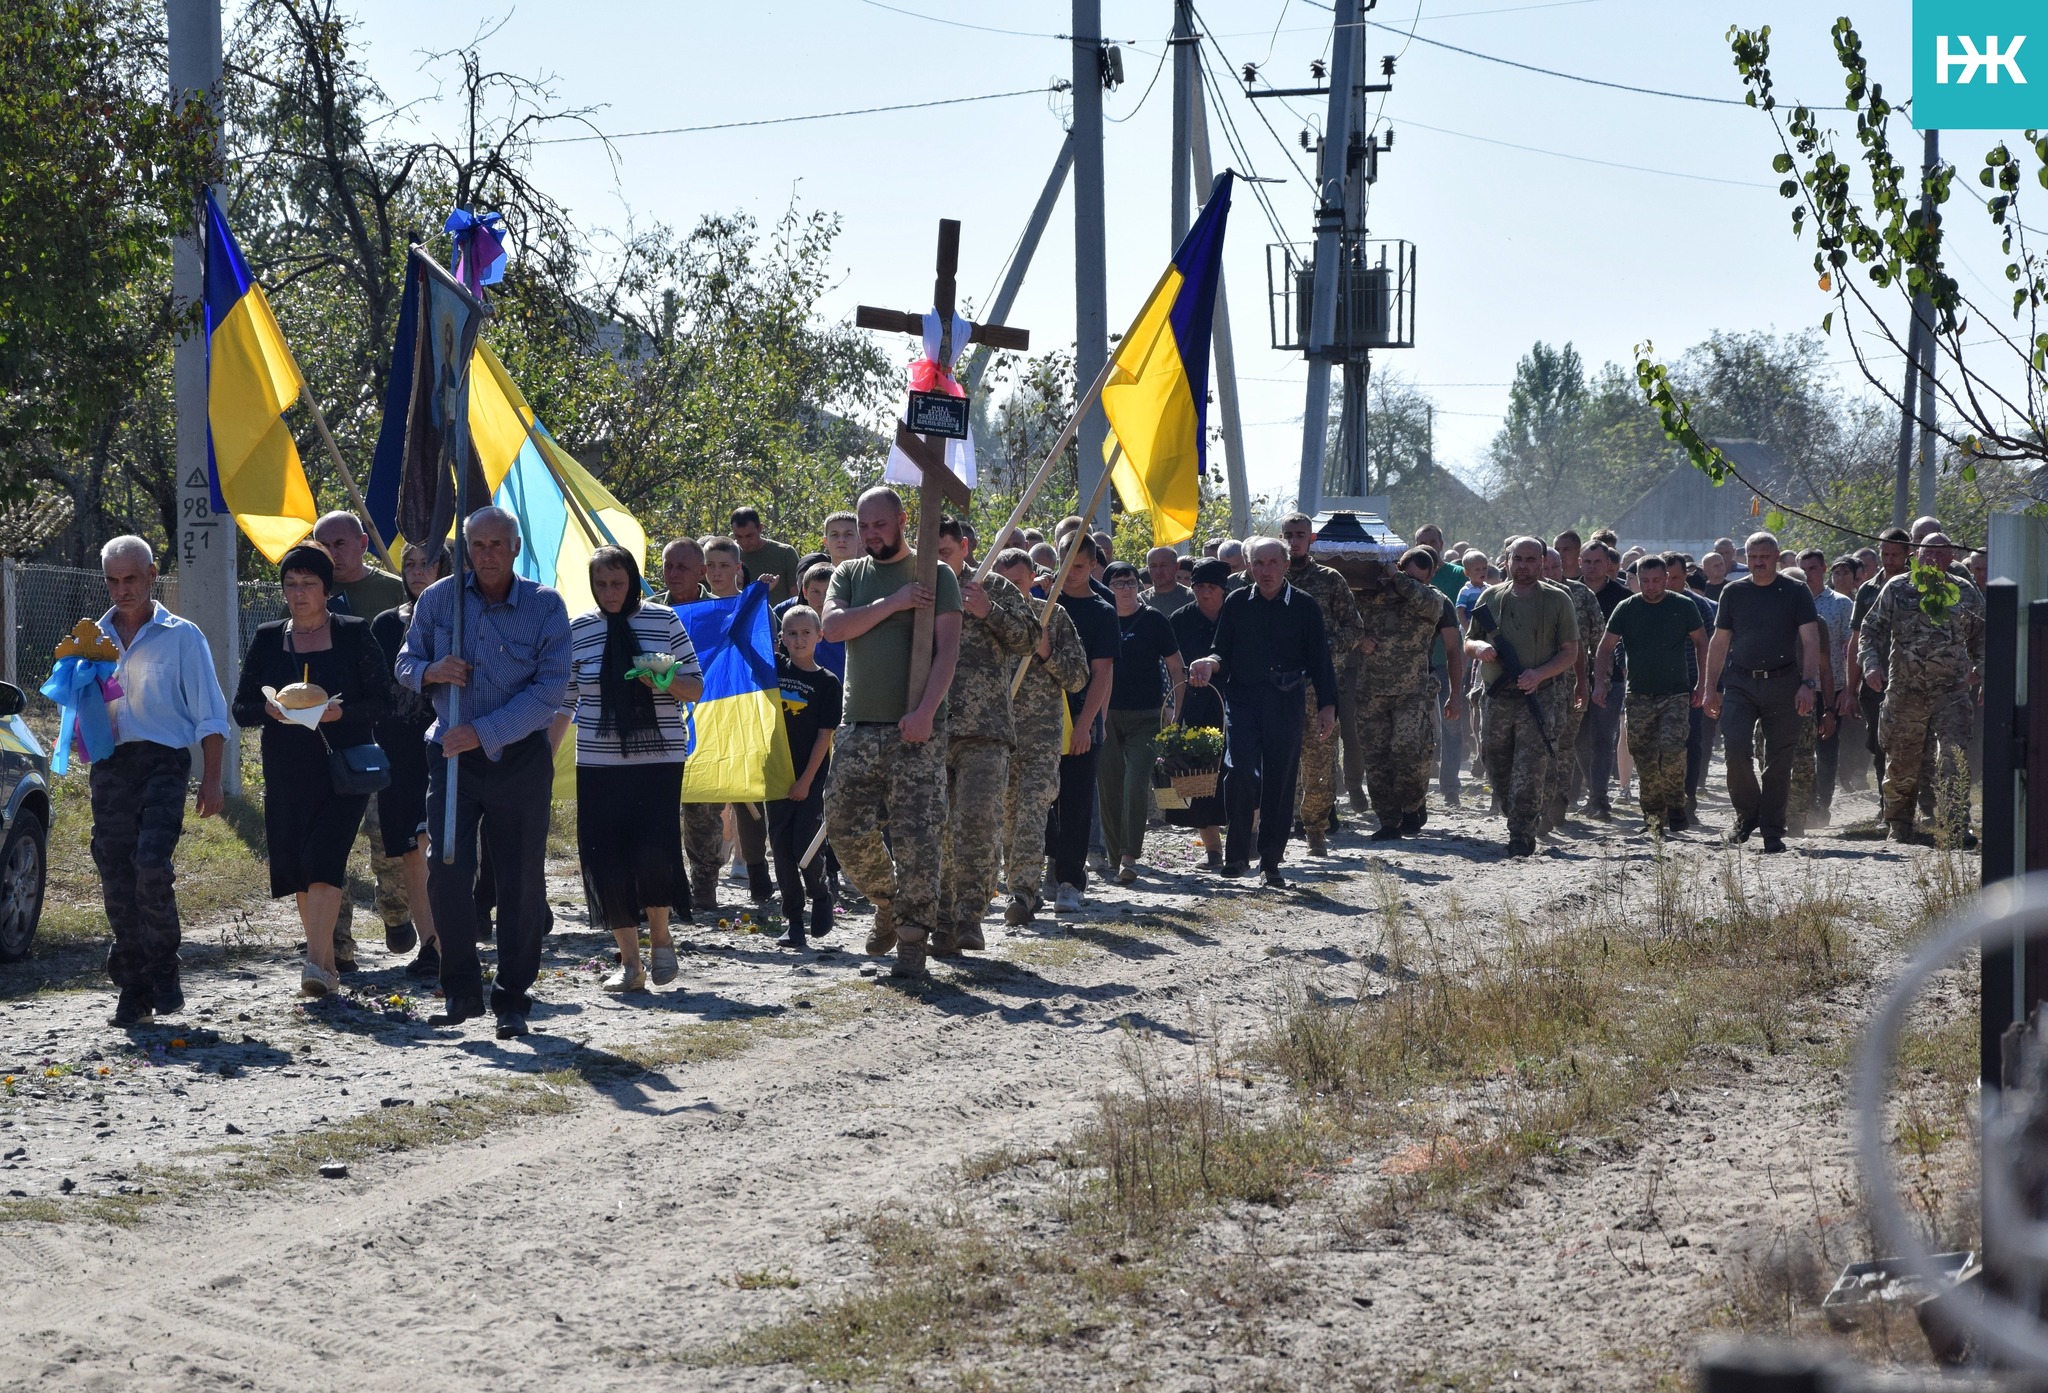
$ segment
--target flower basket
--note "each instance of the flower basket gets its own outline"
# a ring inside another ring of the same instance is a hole
[[[1154,784],[1161,808],[1184,809],[1192,800],[1214,795],[1218,784],[1224,748],[1224,732],[1217,727],[1172,725],[1162,729],[1155,743]]]

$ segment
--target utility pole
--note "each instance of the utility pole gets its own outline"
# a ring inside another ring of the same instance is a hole
[[[1103,93],[1100,0],[1072,0],[1073,137],[1075,149],[1076,385],[1093,382],[1106,362],[1108,339],[1102,97]],[[1090,406],[1077,431],[1078,479],[1081,501],[1091,496],[1104,468],[1102,449],[1108,426],[1098,404]],[[1092,525],[1106,530],[1110,522],[1110,509],[1106,496]]]
[[[175,537],[178,613],[200,626],[210,643],[216,672],[225,690],[234,691],[240,655],[235,523],[232,518],[212,512],[210,500],[207,347],[202,327],[190,323],[174,348],[175,452],[179,525]],[[223,69],[220,0],[167,0],[168,70],[174,102],[201,101],[214,113],[214,140],[218,143],[216,97]],[[194,189],[194,226],[173,243],[173,298],[179,309],[200,302],[204,292],[204,250],[200,242],[197,209],[201,191]],[[239,741],[226,741],[223,785],[229,792],[240,793]]]
[[[1913,296],[1904,385],[1900,399],[1901,415],[1894,485],[1893,526],[1905,527],[1908,521],[1913,474],[1915,417],[1919,418],[1920,489],[1922,514],[1933,515],[1935,490],[1933,438],[1934,402],[1934,343],[1931,302],[1925,293]],[[1920,206],[1923,220],[1934,216],[1933,200],[1926,187],[1939,162],[1937,130],[1923,132],[1923,194]]]
[[[1915,317],[1926,321],[1921,333],[1921,352],[1919,376],[1919,478],[1920,512],[1926,516],[1937,516],[1937,473],[1938,459],[1936,433],[1936,341],[1930,300],[1924,295],[1915,298]],[[1923,135],[1923,181],[1932,178],[1939,162],[1939,132],[1930,128]],[[1921,212],[1925,221],[1937,216],[1932,197],[1923,190]]]
[[[1172,167],[1170,224],[1171,250],[1177,250],[1191,224],[1192,193],[1190,184],[1192,128],[1196,86],[1196,55],[1190,0],[1174,0],[1173,47]]]
[[[1320,510],[1329,406],[1330,351],[1335,335],[1338,290],[1351,121],[1362,41],[1361,0],[1336,0],[1327,114],[1320,162],[1312,304],[1307,349],[1308,371],[1297,507],[1311,516]]]
[[[1231,508],[1231,528],[1233,536],[1247,536],[1250,529],[1250,504],[1225,272],[1219,263],[1216,306],[1212,329],[1212,349],[1215,372],[1215,389],[1222,419],[1226,470]],[[1203,92],[1199,82],[1192,89],[1192,147],[1194,179],[1205,190],[1214,184]]]

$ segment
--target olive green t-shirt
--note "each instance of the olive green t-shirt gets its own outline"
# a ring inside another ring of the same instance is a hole
[[[335,591],[346,597],[348,612],[369,622],[385,611],[403,605],[407,599],[406,587],[400,578],[373,566],[367,566],[363,577],[353,582],[336,582]]]
[[[1524,670],[1539,668],[1553,659],[1564,643],[1579,641],[1577,619],[1572,600],[1563,589],[1540,581],[1528,596],[1517,598],[1510,583],[1500,583],[1485,589],[1474,608],[1474,618],[1468,629],[1470,637],[1490,642],[1496,641],[1482,632],[1475,613],[1480,606],[1488,609],[1498,627],[1500,637],[1511,645]],[[1503,676],[1499,662],[1488,662],[1483,665],[1483,680],[1490,686]]]
[[[907,685],[914,617],[908,610],[890,615],[866,633],[847,642],[842,723],[895,722],[908,713]],[[828,605],[843,610],[859,608],[891,595],[916,579],[915,554],[907,552],[901,560],[882,564],[865,555],[836,566],[828,590]],[[962,610],[958,578],[949,566],[938,566],[934,615],[957,614]]]
[[[778,582],[771,590],[771,599],[777,603],[796,595],[799,555],[792,547],[770,538],[763,538],[760,547],[751,552],[742,549],[740,554],[743,573],[748,583],[764,576],[772,578]]]
[[[1704,627],[1699,610],[1685,595],[1667,592],[1654,605],[1641,593],[1629,595],[1616,606],[1608,621],[1608,632],[1619,636],[1626,646],[1628,691],[1641,696],[1667,696],[1683,694],[1693,689],[1686,657],[1692,646],[1691,635]]]

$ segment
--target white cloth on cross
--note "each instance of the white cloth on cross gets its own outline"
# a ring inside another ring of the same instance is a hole
[[[947,467],[970,488],[977,486],[976,465],[972,433],[966,439],[945,441]],[[919,485],[923,472],[901,450],[892,445],[883,478],[885,482]],[[923,347],[925,359],[939,365],[942,348],[940,317],[935,309],[923,315]],[[951,358],[942,364],[948,376],[968,345],[974,325],[956,312],[952,317]],[[908,397],[900,419],[908,420]],[[944,390],[934,382],[933,390]]]

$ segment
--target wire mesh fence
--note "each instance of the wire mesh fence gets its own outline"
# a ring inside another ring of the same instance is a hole
[[[82,618],[95,620],[108,610],[106,582],[97,569],[19,563],[10,559],[0,563],[0,610],[4,610],[5,646],[0,652],[0,676],[31,694],[33,704],[47,704],[36,692],[54,670],[56,645]],[[240,581],[238,647],[244,647],[257,626],[283,615],[284,605],[280,586],[272,580]],[[177,575],[161,575],[152,593],[174,612],[178,607]]]

